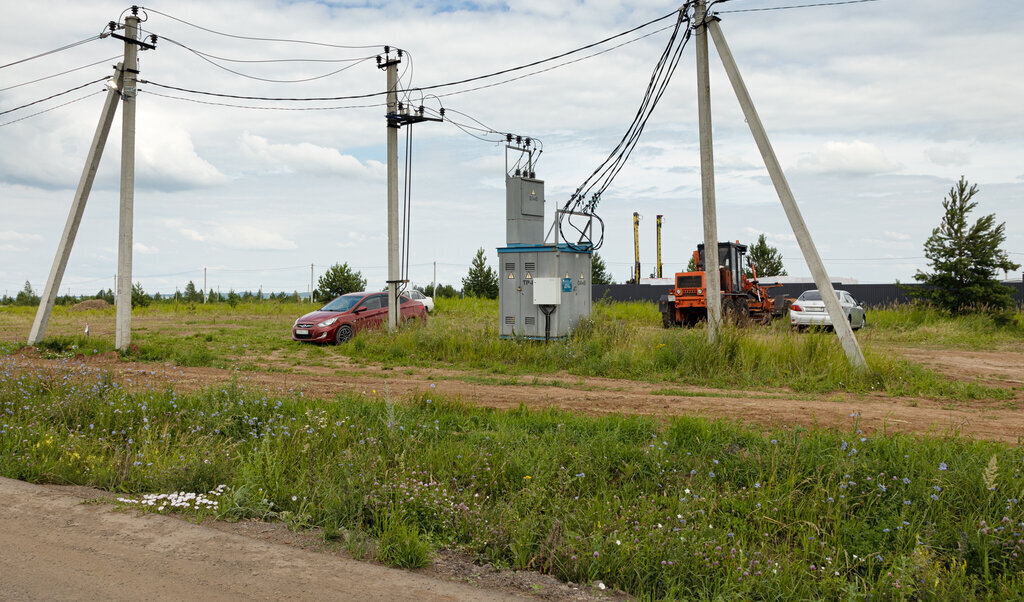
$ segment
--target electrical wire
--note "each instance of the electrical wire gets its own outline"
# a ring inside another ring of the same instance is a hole
[[[650,117],[668,86],[691,35],[691,19],[687,12],[693,2],[689,2],[678,12],[678,17],[671,35],[651,75],[646,91],[634,117],[622,138],[608,156],[586,179],[569,198],[557,218],[559,235],[572,250],[578,251],[599,249],[603,243],[604,231],[603,222],[596,212],[596,207],[605,191],[625,165],[636,146]],[[580,235],[576,242],[571,242],[565,237],[564,221]],[[593,219],[597,219],[600,233],[595,242]],[[586,224],[581,227],[576,222],[578,218],[586,218]]]
[[[353,63],[341,68],[324,74],[306,78],[294,79],[289,80],[265,78],[251,75],[234,70],[218,63],[205,55],[189,47],[184,44],[166,36],[161,36],[163,40],[176,45],[194,54],[201,59],[223,70],[239,76],[254,80],[272,83],[301,83],[323,79],[342,72],[356,66],[361,63],[374,58],[374,56],[366,56],[353,59],[345,59],[345,61]]]
[[[301,44],[333,48],[352,49],[357,49],[380,48],[382,45],[344,45],[334,44],[304,40],[246,36],[231,34],[207,28],[174,16],[149,7],[140,7],[140,8],[206,32],[235,39],[240,39],[254,41],[279,42]]]
[[[386,106],[386,103],[380,103],[357,105],[334,106],[318,107],[283,107],[243,105],[202,100],[178,96],[164,94],[150,90],[145,90],[139,89],[139,93],[147,94],[164,98],[200,104],[214,106],[255,110],[272,111],[324,111],[354,109],[371,108]]]
[[[408,284],[410,237],[411,231],[410,224],[412,168],[412,153],[413,129],[410,124],[406,129],[405,161],[404,170],[404,196],[402,220],[402,234],[401,241],[402,251],[400,265],[400,282],[397,287],[399,296],[403,293]]]
[[[637,37],[600,51],[535,71],[511,78],[458,91],[443,93],[435,96],[439,98],[452,96],[469,92],[477,91],[505,84],[550,71],[604,54],[667,30],[672,29],[675,25],[670,25]]]
[[[75,91],[96,83],[110,79],[107,77],[103,77],[69,89],[35,101],[27,103],[17,107],[0,112],[0,116],[9,113],[58,97]]]
[[[102,89],[63,103],[50,108],[15,119],[4,123],[0,123],[0,127],[6,126],[40,115],[94,96],[98,94],[103,94]]]
[[[57,73],[36,79],[2,88],[0,88],[0,92],[9,90],[46,80],[94,66],[113,60],[120,58],[121,55],[115,55],[115,56],[82,66]]]
[[[97,34],[97,35],[48,51],[23,59],[9,63],[4,65],[0,65],[0,69],[9,67],[66,50],[88,43],[101,38],[101,35]]]
[[[454,86],[481,80],[529,68],[565,57],[598,46],[607,42],[627,35],[680,13],[680,9],[666,15],[652,20],[625,31],[603,39],[550,57],[525,64],[482,75],[444,83],[412,88],[411,91],[420,92]],[[244,100],[285,101],[290,102],[323,101],[355,100],[387,94],[389,91],[330,97],[271,97],[239,95],[198,90],[162,84],[151,80],[140,80],[140,82],[182,92],[203,95]]]
[[[757,12],[783,10],[816,7],[822,7],[843,5],[856,4],[870,2],[876,2],[880,0],[841,0],[843,1],[815,3],[798,5],[793,5],[774,7],[769,7],[745,9],[736,9],[716,11],[717,14],[734,13]],[[710,6],[707,8],[710,10]]]

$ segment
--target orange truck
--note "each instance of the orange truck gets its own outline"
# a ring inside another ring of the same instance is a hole
[[[743,273],[742,264],[748,246],[735,242],[719,242],[718,247],[722,314],[724,319],[740,324],[752,321],[767,324],[773,319],[785,314],[792,300],[781,297],[776,299],[767,293],[768,287],[759,285],[756,275],[756,266],[752,266],[753,278],[749,280]],[[704,264],[704,245],[700,244],[694,254],[696,271],[675,273],[674,286],[667,295],[660,296],[659,307],[662,314],[664,327],[681,326],[692,326],[707,319],[707,303]]]

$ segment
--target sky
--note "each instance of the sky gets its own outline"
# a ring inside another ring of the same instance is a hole
[[[419,93],[419,87],[471,78],[542,59],[609,37],[672,12],[680,3],[572,0],[360,2],[226,0],[218,3],[154,0],[141,27],[158,36],[157,49],[141,51],[136,131],[133,278],[147,292],[171,293],[191,282],[219,291],[304,292],[332,264],[346,262],[368,280],[367,289],[383,289],[387,275],[386,140],[384,97],[325,102],[240,100],[174,91],[160,85],[236,95],[295,98],[348,96],[384,91],[386,78],[374,59],[386,45],[403,49],[400,84],[412,99],[461,123],[532,137],[544,144],[535,171],[546,184],[546,222],[618,143],[633,117],[668,36],[671,18],[585,52],[507,75]],[[1024,264],[1024,22],[1024,4],[1013,0],[882,0],[835,6],[754,11],[808,3],[782,0],[728,0],[713,7],[830,277],[867,283],[906,282],[929,267],[922,246],[943,215],[942,199],[961,176],[978,185],[976,218],[993,212],[1006,229],[1005,251]],[[28,280],[39,293],[47,279],[102,106],[104,83],[98,83],[0,116],[0,294],[15,295]],[[656,215],[663,215],[662,258],[666,275],[684,268],[702,234],[695,53],[691,42],[626,167],[609,187],[597,209],[607,228],[600,254],[617,282],[633,272],[633,212],[639,212],[642,275],[654,272]],[[416,285],[445,282],[459,288],[478,247],[493,267],[505,242],[505,148],[493,135],[470,136],[450,121],[413,125],[409,235],[409,278]],[[810,275],[712,44],[710,58],[718,239],[753,243],[762,232],[782,253],[790,276]],[[117,258],[121,115],[118,111],[59,292],[85,296],[114,286]],[[31,3],[4,0],[0,28],[0,66],[92,37],[123,16],[127,3],[55,0],[42,12]],[[0,113],[110,75],[124,44],[109,37],[0,68]],[[188,23],[235,36],[300,40],[319,44],[244,39],[207,32]],[[556,65],[544,73],[472,90]],[[405,156],[405,129],[400,131],[399,161]]]

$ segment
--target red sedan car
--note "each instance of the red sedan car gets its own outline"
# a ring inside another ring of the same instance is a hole
[[[346,294],[336,298],[320,309],[298,318],[293,325],[292,336],[294,340],[315,342],[342,343],[349,341],[355,334],[365,329],[380,328],[386,327],[388,319],[388,294],[384,292],[359,292]],[[413,320],[426,321],[426,313],[424,305],[404,295],[401,298],[400,319],[403,323]]]

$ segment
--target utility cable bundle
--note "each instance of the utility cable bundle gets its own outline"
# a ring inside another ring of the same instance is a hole
[[[677,21],[667,44],[651,75],[648,86],[634,118],[620,141],[608,156],[573,193],[558,216],[559,230],[564,241],[571,249],[578,251],[599,249],[603,243],[604,231],[603,222],[597,214],[596,209],[605,191],[625,165],[677,67],[683,51],[691,35],[691,19],[687,10],[692,3],[688,2],[678,13]],[[574,243],[566,239],[563,221],[580,235]],[[599,221],[600,233],[595,242],[592,227],[592,219]],[[585,226],[579,223],[586,219]]]

